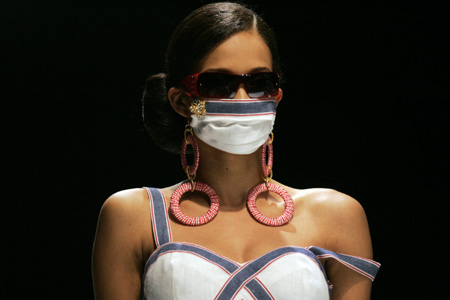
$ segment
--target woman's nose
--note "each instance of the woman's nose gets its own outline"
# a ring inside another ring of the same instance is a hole
[[[247,93],[245,89],[245,87],[243,83],[242,82],[239,86],[239,87],[234,98],[235,99],[250,99],[250,98]]]

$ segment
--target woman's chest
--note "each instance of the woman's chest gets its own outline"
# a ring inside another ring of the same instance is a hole
[[[306,247],[311,245],[320,246],[326,246],[319,228],[308,222],[292,222],[286,225],[278,227],[273,227],[262,225],[251,218],[247,212],[240,214],[223,214],[217,217],[211,223],[202,226],[190,227],[171,222],[172,233],[174,242],[185,242],[200,245],[235,261],[240,262],[250,261],[268,252],[281,247],[288,246]]]

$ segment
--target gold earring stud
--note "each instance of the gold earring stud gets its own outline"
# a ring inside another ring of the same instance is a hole
[[[190,110],[193,115],[194,113],[196,117],[199,118],[202,116],[206,115],[206,102],[201,100],[193,100],[190,106]]]

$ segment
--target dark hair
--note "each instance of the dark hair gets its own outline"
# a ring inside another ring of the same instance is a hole
[[[225,2],[220,2],[206,5],[194,11],[183,20],[176,28],[171,37],[166,54],[166,74],[161,73],[150,76],[146,82],[142,100],[144,126],[158,146],[173,153],[179,153],[186,120],[175,112],[172,108],[167,97],[167,92],[170,87],[180,87],[180,81],[186,76],[197,72],[203,58],[228,38],[237,33],[256,29],[266,43],[271,52],[274,72],[281,74],[280,62],[275,37],[271,29],[256,13],[240,4]]]

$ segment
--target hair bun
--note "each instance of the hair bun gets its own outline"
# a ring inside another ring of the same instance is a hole
[[[142,99],[142,115],[145,127],[148,132],[156,144],[162,148],[173,153],[179,153],[180,149],[180,145],[183,135],[183,131],[186,121],[183,117],[179,115],[173,110],[167,97],[166,78],[166,74],[162,73],[158,73],[147,78]]]
[[[164,73],[159,73],[149,76],[147,79],[145,85],[144,93],[144,97],[148,96],[149,97],[161,96],[161,95],[166,93],[166,86],[165,82],[166,78],[166,74]]]

